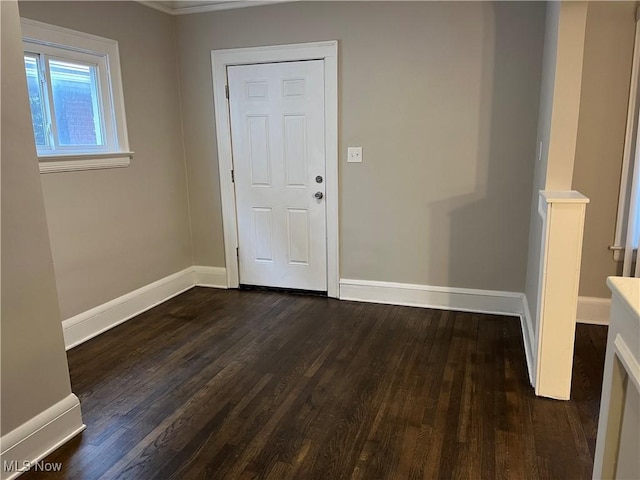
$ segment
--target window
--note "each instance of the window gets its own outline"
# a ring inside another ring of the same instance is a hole
[[[22,18],[22,28],[24,47],[24,62],[35,142],[42,173],[128,166],[132,155],[128,144],[117,41],[110,40]]]

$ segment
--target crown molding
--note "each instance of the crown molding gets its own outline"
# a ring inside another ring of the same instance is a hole
[[[153,1],[136,0],[136,2],[148,7],[170,15],[182,15],[202,13],[234,9],[260,6],[281,3],[288,3],[295,0],[230,0],[222,2],[195,6],[190,6],[178,8],[173,8],[157,2]]]
[[[158,2],[150,1],[134,0],[135,2],[145,6],[162,12],[166,14],[173,15],[174,15],[173,10],[173,9],[162,4],[156,3]]]

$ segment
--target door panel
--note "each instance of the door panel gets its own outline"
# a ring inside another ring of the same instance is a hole
[[[254,260],[258,262],[273,262],[274,258],[273,251],[273,221],[271,208],[257,207],[253,207],[254,249]]]
[[[262,115],[260,116],[251,116],[247,117],[247,124],[249,147],[249,162],[251,174],[251,180],[252,186],[271,186],[271,162],[269,156],[269,117]]]
[[[290,208],[286,210],[288,215],[287,221],[288,233],[288,258],[290,264],[309,265],[309,233],[308,210],[304,209],[298,209]]]
[[[325,182],[316,183],[316,176],[325,177],[324,125],[324,61],[305,61],[228,67],[232,144],[234,164],[239,251],[240,283],[255,285],[323,291],[327,290],[326,208],[324,198],[315,198],[316,193],[325,194]]]
[[[284,118],[284,140],[285,144],[284,153],[284,160],[286,172],[286,187],[306,187],[308,174],[307,168],[306,147],[306,117],[303,115],[286,115]]]

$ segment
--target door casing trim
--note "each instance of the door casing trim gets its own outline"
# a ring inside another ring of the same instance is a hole
[[[227,83],[227,66],[311,60],[324,60],[324,70],[326,185],[327,277],[327,292],[329,297],[339,298],[339,230],[338,165],[338,77],[337,73],[338,53],[338,41],[325,41],[321,42],[215,50],[211,52],[214,105],[221,198],[227,284],[228,288],[239,288],[239,269],[237,253],[238,241],[235,194],[231,174],[233,167],[230,119],[225,90]]]

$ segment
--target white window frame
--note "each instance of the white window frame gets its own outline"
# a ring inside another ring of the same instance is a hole
[[[38,56],[41,63],[43,56],[93,65],[97,70],[99,96],[102,107],[102,130],[105,137],[105,145],[96,147],[58,147],[54,150],[41,147],[38,151],[40,173],[125,167],[129,166],[133,153],[129,147],[118,45],[117,41],[23,18],[21,23],[25,55],[33,54]],[[53,101],[51,92],[50,79],[46,78],[47,85],[44,93],[48,102]],[[50,114],[52,129],[56,128],[54,115]],[[40,65],[40,76],[44,72]]]

